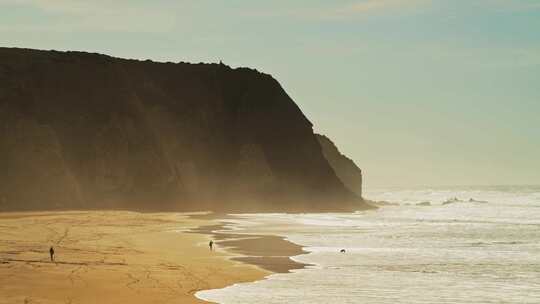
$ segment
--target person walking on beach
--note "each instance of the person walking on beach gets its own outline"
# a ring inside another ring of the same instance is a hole
[[[51,262],[55,261],[54,260],[54,254],[55,252],[53,247],[51,246],[49,251],[50,255]]]
[[[209,243],[209,247],[212,252],[213,249],[213,241],[212,239]]]

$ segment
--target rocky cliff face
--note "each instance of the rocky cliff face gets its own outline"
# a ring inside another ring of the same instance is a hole
[[[363,208],[361,200],[344,186],[324,157],[308,120],[274,78],[250,69],[232,69],[224,65],[212,64],[162,63],[119,59],[97,54],[0,48],[0,210],[49,209],[125,208],[160,210],[223,210],[264,211],[350,210]]]
[[[361,170],[352,160],[341,153],[333,142],[327,137],[323,135],[315,134],[321,146],[323,154],[331,166],[338,177],[348,189],[356,194],[360,197],[362,197],[362,174]]]

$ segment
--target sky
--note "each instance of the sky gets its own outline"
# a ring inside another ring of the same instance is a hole
[[[106,1],[30,0],[0,0],[0,46],[98,52],[120,57],[165,61],[216,62],[220,60],[233,67],[251,67],[274,76],[313,123],[315,131],[327,135],[363,170],[366,187],[459,185],[495,185],[540,184],[540,0],[275,0],[270,1],[240,0],[215,1],[203,0]]]

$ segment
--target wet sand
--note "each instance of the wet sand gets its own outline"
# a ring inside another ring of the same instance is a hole
[[[295,269],[301,269],[308,265],[294,261],[290,257],[306,253],[301,246],[288,241],[281,237],[270,235],[256,235],[235,233],[227,229],[226,223],[215,225],[203,226],[193,230],[193,232],[207,234],[211,235],[217,246],[237,255],[241,256],[231,258],[232,260],[239,261],[254,265],[274,273],[285,273]],[[219,218],[223,221],[223,216]]]
[[[187,214],[175,213],[155,213],[149,214],[121,211],[90,211],[86,212],[62,212],[6,213],[0,214],[0,303],[205,303],[194,296],[197,291],[224,287],[235,283],[259,280],[270,274],[269,270],[282,272],[300,266],[290,262],[286,256],[297,254],[299,249],[278,238],[266,237],[263,247],[261,237],[237,240],[235,235],[212,234],[210,227],[222,227],[218,221],[202,217],[190,218]],[[54,246],[56,253],[55,262],[49,261],[49,246]],[[212,238],[216,239],[216,251],[209,251],[208,241]],[[272,253],[271,247],[282,248],[277,258],[277,252]],[[263,257],[245,257],[253,252]],[[251,262],[259,267],[241,262]]]

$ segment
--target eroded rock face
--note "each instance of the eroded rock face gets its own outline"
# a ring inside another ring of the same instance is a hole
[[[356,194],[360,197],[362,197],[362,170],[355,164],[353,160],[342,154],[333,142],[327,137],[323,135],[315,134],[322,148],[323,154],[335,172],[338,177],[348,189]]]
[[[274,78],[250,69],[233,69],[221,64],[158,63],[119,59],[96,54],[0,48],[0,210],[103,208],[123,208],[165,210],[228,210],[259,211],[352,210],[364,207],[360,199],[346,188],[329,165],[313,132],[311,124]]]

